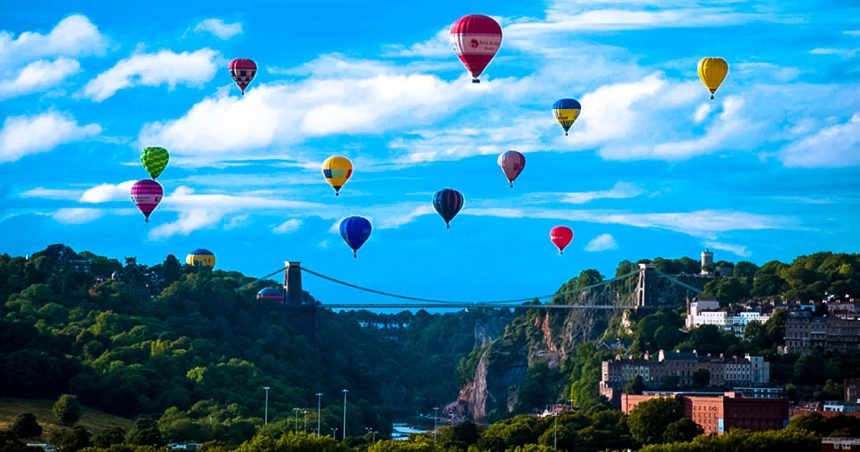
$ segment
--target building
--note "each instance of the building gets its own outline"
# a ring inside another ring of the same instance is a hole
[[[700,274],[706,276],[712,276],[714,268],[713,256],[713,252],[708,249],[701,251],[701,269]]]
[[[857,316],[858,312],[857,306],[853,300],[847,301],[830,301],[826,303],[828,315],[837,317],[848,318],[853,318]]]
[[[860,404],[860,378],[853,378],[844,380],[844,402],[849,403]]]
[[[821,442],[821,452],[860,452],[860,438],[852,438],[835,437],[831,438],[823,438]]]
[[[763,324],[770,319],[770,314],[764,313],[760,311],[744,311],[737,314],[733,315],[726,311],[722,310],[716,300],[687,301],[686,327],[688,330],[705,325],[714,325],[726,332],[731,332],[738,336],[743,336],[746,328],[753,320]]]
[[[615,406],[619,406],[621,394],[625,384],[637,377],[641,377],[646,387],[657,388],[663,385],[667,379],[671,379],[681,386],[693,386],[693,373],[700,369],[707,369],[709,377],[708,386],[717,387],[752,386],[768,385],[770,376],[769,364],[762,357],[746,355],[742,358],[735,357],[727,358],[722,356],[716,357],[707,356],[701,357],[694,352],[667,352],[660,350],[656,360],[650,360],[647,355],[642,359],[622,359],[618,357],[614,360],[602,362],[601,369],[600,394],[604,396]]]
[[[830,316],[824,317],[817,317],[807,311],[794,311],[789,313],[785,327],[785,352],[790,353],[800,353],[813,348],[819,348],[847,352],[855,352],[860,351],[860,319],[849,319]]]
[[[784,428],[788,423],[789,415],[789,402],[786,398],[775,399],[748,398],[733,392],[728,392],[712,394],[675,392],[671,393],[632,395],[622,394],[621,409],[625,414],[629,414],[639,403],[659,397],[674,397],[680,399],[684,406],[685,417],[691,420],[703,428],[705,434],[722,434],[729,429],[736,428],[757,431],[780,429]]]

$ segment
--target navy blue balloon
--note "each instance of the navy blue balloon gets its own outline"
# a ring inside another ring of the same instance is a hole
[[[345,242],[354,252],[354,257],[357,257],[357,250],[367,241],[371,234],[372,229],[371,224],[366,218],[359,216],[351,216],[342,220],[340,224],[340,233]]]
[[[462,194],[456,190],[449,188],[445,188],[435,193],[433,200],[434,207],[446,222],[446,227],[450,229],[450,222],[462,208],[464,204],[464,198]]]

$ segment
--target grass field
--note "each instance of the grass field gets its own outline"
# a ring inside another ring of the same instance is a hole
[[[0,429],[5,429],[11,426],[18,414],[27,412],[32,413],[36,416],[38,422],[43,428],[43,438],[48,430],[60,427],[51,411],[54,401],[49,399],[23,399],[0,397]],[[82,406],[82,417],[76,425],[81,425],[90,430],[93,434],[110,427],[118,426],[128,430],[133,425],[133,421],[122,417],[116,416],[88,407]]]

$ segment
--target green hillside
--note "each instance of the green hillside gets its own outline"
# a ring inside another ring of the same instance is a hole
[[[52,413],[52,407],[55,401],[51,399],[22,399],[6,397],[0,397],[0,430],[10,427],[19,413],[31,413],[35,415],[38,422],[46,432],[50,429],[60,427]],[[94,433],[111,427],[120,427],[127,430],[134,424],[130,419],[106,413],[90,407],[82,406],[82,417],[75,425],[82,425]]]

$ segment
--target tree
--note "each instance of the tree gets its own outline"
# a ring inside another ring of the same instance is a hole
[[[758,269],[757,265],[751,262],[747,261],[740,261],[735,264],[732,275],[737,278],[754,278],[755,274]]]
[[[686,442],[690,441],[697,436],[703,434],[704,432],[703,428],[691,420],[686,418],[683,418],[668,425],[663,433],[663,441],[668,443],[677,442]]]
[[[637,375],[636,377],[630,380],[624,385],[623,392],[626,394],[640,395],[647,388],[641,375]]]
[[[126,434],[125,430],[120,427],[111,427],[97,433],[93,439],[95,446],[102,448],[107,448],[115,444],[120,444],[124,442]]]
[[[31,413],[22,413],[17,416],[11,428],[12,431],[20,438],[31,438],[36,437],[42,434],[43,429],[38,423],[36,417]]]
[[[0,451],[9,452],[28,452],[32,449],[28,448],[25,443],[21,441],[17,435],[11,431],[0,430]]]
[[[129,443],[140,445],[150,445],[160,447],[164,445],[165,443],[161,433],[155,421],[150,418],[142,417],[136,420],[133,429],[129,432],[128,439]]]
[[[709,370],[704,368],[699,368],[694,371],[691,376],[693,385],[696,387],[704,387],[710,385],[710,379],[711,375]]]
[[[68,394],[63,394],[58,399],[53,406],[52,412],[56,418],[61,424],[69,426],[73,425],[81,418],[81,406],[76,396]]]
[[[79,425],[68,429],[64,429],[57,431],[52,431],[49,440],[61,450],[76,451],[93,446],[91,433],[84,427]]]
[[[181,264],[178,260],[173,254],[169,254],[164,261],[163,266],[163,274],[164,284],[167,286],[180,279],[182,275],[182,268]]]
[[[750,287],[738,278],[720,278],[708,282],[705,286],[705,292],[715,297],[723,307],[740,301],[750,296]]]
[[[683,407],[680,401],[674,398],[663,397],[659,397],[639,403],[631,412],[628,418],[628,425],[633,438],[641,444],[646,444],[659,442],[663,441],[663,433],[670,424],[683,418]]]

